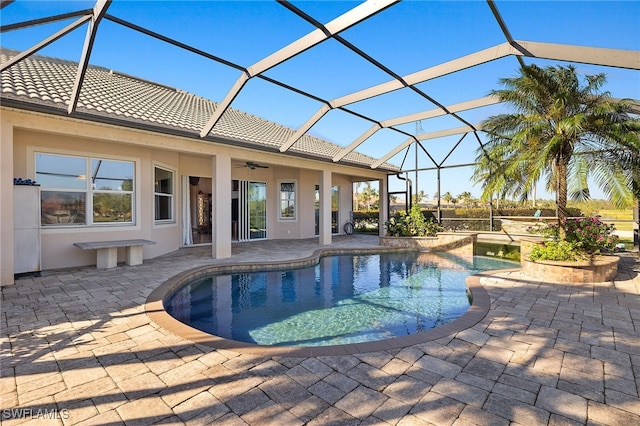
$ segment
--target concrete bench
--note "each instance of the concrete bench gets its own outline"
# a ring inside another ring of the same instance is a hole
[[[139,239],[127,240],[103,241],[74,243],[74,246],[84,250],[97,250],[97,258],[96,267],[102,269],[117,267],[117,249],[121,247],[126,247],[126,265],[139,265],[143,263],[143,245],[155,244],[154,241]]]

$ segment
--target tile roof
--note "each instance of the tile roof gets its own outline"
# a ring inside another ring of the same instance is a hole
[[[176,133],[200,139],[199,133],[217,107],[217,103],[185,91],[116,72],[103,67],[90,65],[87,70],[75,113],[73,115],[91,120],[111,122],[128,126],[140,127],[160,132]],[[41,109],[56,113],[66,114],[68,104],[78,66],[77,62],[37,55],[32,55],[2,72],[2,89],[1,98],[3,103],[27,109]],[[293,134],[295,130],[230,107],[206,139],[216,141],[222,140],[264,150],[275,151]],[[289,149],[288,153],[329,161],[341,150],[341,146],[310,135],[305,135]],[[358,152],[351,152],[341,162],[359,166],[369,167],[376,159]],[[0,52],[0,63],[5,62],[20,52],[3,48]],[[398,171],[397,167],[386,163],[381,170]]]

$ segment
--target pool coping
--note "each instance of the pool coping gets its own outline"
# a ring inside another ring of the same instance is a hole
[[[372,254],[388,252],[415,252],[415,249],[381,248],[362,248],[337,249],[326,248],[317,250],[310,256],[301,259],[255,263],[244,262],[203,266],[184,271],[175,275],[153,290],[145,300],[145,313],[155,324],[172,333],[191,342],[219,349],[231,350],[244,354],[267,356],[303,357],[322,356],[340,356],[374,352],[383,350],[400,349],[438,339],[467,329],[476,324],[486,316],[491,306],[489,295],[480,283],[480,278],[502,272],[519,270],[521,268],[514,268],[486,271],[466,277],[466,284],[471,297],[472,303],[468,311],[460,317],[444,325],[415,334],[376,341],[328,346],[306,347],[282,346],[270,346],[247,343],[224,338],[196,329],[177,320],[166,312],[164,303],[167,297],[187,281],[212,273],[223,274],[250,272],[263,272],[288,268],[298,268],[317,264],[321,257],[345,254]]]

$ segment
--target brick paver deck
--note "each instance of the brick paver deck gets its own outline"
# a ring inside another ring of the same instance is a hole
[[[491,299],[491,310],[479,323],[463,331],[408,347],[342,356],[295,357],[254,355],[193,344],[150,322],[143,305],[150,292],[181,270],[222,262],[210,258],[210,247],[184,249],[137,266],[121,266],[108,270],[85,268],[44,273],[42,277],[20,279],[16,285],[2,288],[0,404],[3,425],[23,424],[108,425],[126,424],[315,425],[466,425],[553,424],[640,425],[640,265],[637,254],[623,253],[617,278],[611,282],[577,285],[546,283],[543,277],[530,278],[513,271],[480,279]],[[234,245],[232,262],[284,260],[309,255],[319,247],[316,239],[297,242],[271,241]],[[356,236],[334,239],[335,247],[375,246],[378,239]]]

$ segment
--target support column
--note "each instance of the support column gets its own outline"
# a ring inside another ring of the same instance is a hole
[[[212,257],[217,258],[226,258],[232,256],[231,242],[231,157],[226,154],[221,155],[217,155],[212,158],[213,194],[213,199],[212,214],[213,218],[212,229]]]
[[[13,125],[3,119],[0,128],[0,204],[4,207],[0,209],[0,241],[3,241],[0,245],[0,284],[1,286],[14,284],[14,224],[13,211],[14,213],[13,180],[14,175],[13,166]]]
[[[331,171],[323,170],[320,173],[320,192],[319,233],[319,245],[328,245],[332,243],[331,220],[331,197],[332,175]]]
[[[388,176],[383,179],[379,179],[379,236],[385,236],[386,232],[384,224],[388,220],[389,216],[388,207]]]

